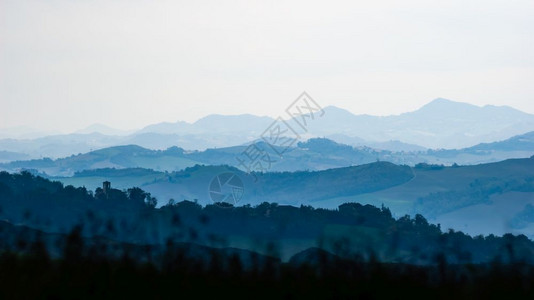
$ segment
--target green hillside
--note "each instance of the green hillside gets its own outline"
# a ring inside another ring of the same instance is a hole
[[[520,222],[512,222],[516,215],[523,211],[526,204],[534,204],[534,158],[528,159],[512,159],[495,163],[466,166],[447,167],[421,164],[413,168],[399,166],[385,162],[379,162],[358,166],[310,172],[271,172],[260,174],[247,174],[235,168],[226,166],[195,166],[176,172],[160,172],[138,169],[106,169],[81,172],[72,177],[58,178],[61,182],[94,189],[101,186],[103,180],[110,180],[114,187],[123,189],[135,185],[141,186],[159,199],[161,205],[170,200],[196,199],[202,204],[212,203],[209,194],[209,184],[216,175],[227,172],[231,172],[239,176],[243,182],[244,192],[239,204],[257,204],[264,201],[295,205],[302,204],[334,209],[339,205],[346,202],[355,202],[389,207],[396,216],[419,213],[436,222],[441,223],[448,228],[462,229],[472,234],[481,234],[513,232],[534,235],[533,228]],[[505,219],[494,217],[496,209],[502,210],[506,207]]]

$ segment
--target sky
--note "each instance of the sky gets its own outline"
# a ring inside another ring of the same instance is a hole
[[[133,129],[160,122],[193,121],[209,114],[239,114],[246,113],[276,117],[303,91],[307,91],[321,106],[336,105],[357,114],[388,115],[412,111],[438,97],[480,105],[508,105],[534,115],[534,1],[429,1],[252,1],[142,1],[136,0],[120,1],[0,0],[0,128],[26,126],[42,130],[69,132],[97,123],[121,129]]]

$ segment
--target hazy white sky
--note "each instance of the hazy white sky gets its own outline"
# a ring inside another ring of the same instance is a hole
[[[438,97],[476,104],[508,105],[534,114],[534,1],[428,1],[186,1],[49,1],[0,0],[0,128],[23,125],[44,129],[58,129],[66,133],[98,122],[122,129],[141,127],[150,123],[181,120],[192,121],[211,113],[230,114],[248,113],[275,116],[282,113],[295,97],[305,90],[323,106],[334,105],[359,113],[386,115],[413,110]]]

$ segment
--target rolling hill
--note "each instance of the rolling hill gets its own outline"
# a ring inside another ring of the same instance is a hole
[[[265,165],[265,171],[287,171],[320,170],[370,163],[378,160],[413,166],[420,163],[451,165],[457,164],[466,165],[494,162],[512,158],[526,158],[534,155],[534,131],[502,141],[477,145],[472,147],[456,150],[429,150],[405,152],[395,152],[384,150],[378,150],[364,146],[357,147],[341,144],[325,138],[313,138],[303,142],[299,142],[293,147],[286,149],[282,158],[277,152],[284,150],[278,147],[276,151],[263,141],[258,141],[254,144],[268,156],[268,161]],[[45,159],[0,163],[0,169],[11,171],[16,171],[20,169],[31,169],[46,173],[53,176],[70,176],[76,172],[92,169],[105,168],[144,168],[170,172],[181,170],[196,164],[217,165],[225,164],[240,167],[238,159],[251,149],[249,145],[243,145],[220,148],[212,148],[202,151],[189,151],[176,147],[171,147],[164,150],[152,150],[134,145],[126,145],[100,149],[83,154],[74,155],[56,160]],[[241,166],[241,170],[245,170],[245,166]]]
[[[397,216],[420,213],[434,222],[441,223],[444,228],[452,228],[474,234],[502,234],[508,232],[521,233],[534,237],[534,218],[529,219],[528,204],[534,204],[534,157],[523,159],[511,159],[499,162],[469,166],[449,166],[420,164],[413,168],[395,165],[387,162],[377,162],[356,166],[309,172],[271,172],[259,174],[248,174],[236,168],[227,166],[202,166],[198,165],[176,172],[162,172],[140,169],[109,169],[82,171],[71,177],[57,177],[61,182],[78,186],[85,186],[91,189],[101,186],[103,181],[108,180],[117,188],[126,188],[133,185],[140,186],[158,198],[161,205],[172,199],[181,200],[186,199],[191,200],[196,199],[202,204],[210,203],[210,183],[217,175],[230,172],[240,177],[243,182],[244,193],[239,203],[257,204],[264,201],[295,205],[302,204],[325,208],[335,208],[345,202],[355,202],[379,206],[383,204],[391,209],[392,213]]]

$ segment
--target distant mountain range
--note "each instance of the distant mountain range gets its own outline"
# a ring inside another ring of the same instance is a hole
[[[355,116],[348,112],[334,107],[325,108],[325,121],[310,123],[311,131],[317,134],[344,134],[350,136],[356,136],[371,141],[381,141],[398,140],[406,143],[415,144],[429,148],[445,148],[450,149],[468,147],[483,142],[491,142],[508,138],[512,136],[525,133],[533,130],[534,115],[527,114],[506,106],[488,106],[480,107],[439,98],[433,101],[416,111],[395,116],[379,117],[363,115]],[[339,124],[344,124],[341,129]]]
[[[479,107],[474,105],[438,98],[415,111],[398,115],[382,117],[366,115],[355,115],[343,109],[333,106],[324,107],[324,114],[313,119],[309,118],[306,124],[306,129],[311,136],[326,137],[333,135],[343,137],[356,138],[352,144],[390,142],[395,141],[422,146],[428,148],[446,148],[450,149],[468,147],[484,142],[492,142],[534,130],[534,115],[525,113],[507,106],[489,106]],[[243,135],[249,134],[256,139],[274,120],[268,117],[258,117],[250,115],[229,116],[211,115],[191,124],[183,122],[157,124],[146,127],[140,132],[151,132],[164,134],[211,134],[215,133]],[[296,117],[291,121],[296,121],[301,118]],[[289,122],[291,126],[297,122]]]
[[[489,143],[502,140],[534,130],[534,116],[506,106],[486,106],[482,107],[438,98],[415,111],[397,115],[383,117],[366,115],[355,115],[343,109],[332,106],[325,107],[323,116],[309,119],[304,129],[298,127],[296,121],[301,121],[299,116],[286,121],[301,134],[301,141],[314,137],[326,137],[338,142],[356,146],[367,146],[377,149],[393,151],[418,151],[426,148],[439,149],[455,149],[469,147],[482,143]],[[165,149],[174,146],[190,150],[226,147],[243,144],[259,139],[268,127],[274,122],[273,118],[246,114],[229,116],[219,115],[209,115],[193,123],[182,122],[153,124],[134,132],[116,130],[100,124],[94,125],[72,134],[42,136],[37,138],[26,130],[23,135],[16,135],[13,130],[4,132],[0,129],[0,137],[9,137],[0,140],[0,150],[29,155],[33,158],[47,157],[56,158],[107,147],[133,144],[152,149]],[[18,136],[23,139],[14,139]]]
[[[512,158],[527,158],[534,155],[534,131],[526,134],[513,137],[503,141],[481,144],[472,147],[456,150],[428,150],[411,152],[379,150],[363,146],[355,147],[349,145],[341,144],[326,138],[313,138],[304,142],[300,142],[285,150],[283,157],[278,154],[282,149],[272,148],[265,142],[259,141],[254,144],[257,149],[261,149],[268,159],[265,159],[260,168],[251,169],[258,171],[287,171],[320,170],[358,165],[379,161],[386,161],[398,164],[404,164],[413,166],[419,163],[451,165],[455,164],[466,165],[494,162]],[[21,156],[14,153],[0,152],[0,170],[17,171],[23,169],[29,169],[55,176],[70,176],[77,172],[94,169],[105,168],[142,168],[172,172],[196,165],[234,165],[246,171],[246,166],[240,166],[239,160],[250,149],[251,145],[241,145],[229,147],[208,149],[203,151],[188,151],[178,147],[171,147],[165,150],[153,150],[134,145],[125,145],[106,148],[93,151],[83,154],[73,155],[54,160],[48,158],[29,160],[27,156]],[[17,161],[6,162],[10,158]],[[2,154],[5,158],[2,164]]]

